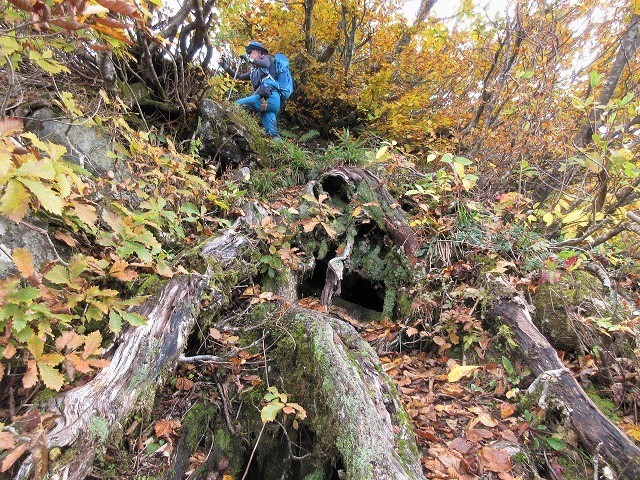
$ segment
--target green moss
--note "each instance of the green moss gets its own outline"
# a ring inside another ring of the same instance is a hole
[[[580,341],[566,311],[575,311],[588,305],[594,291],[593,286],[600,285],[600,281],[590,273],[576,271],[568,275],[563,275],[557,283],[546,283],[539,286],[533,298],[535,309],[533,320],[543,333],[554,339],[554,347],[573,352],[580,349]]]
[[[320,243],[318,250],[317,255],[316,255],[318,259],[325,259],[329,251],[329,245],[327,241],[323,239]]]
[[[617,410],[615,403],[610,400],[599,395],[594,385],[590,384],[585,392],[603,414],[610,420],[614,422],[620,421],[620,417],[614,412]]]
[[[590,459],[581,458],[579,453],[572,450],[567,451],[558,455],[556,459],[558,463],[562,468],[562,478],[568,480],[582,480],[589,477],[589,473],[587,470],[586,466],[591,464]]]
[[[401,318],[401,319],[410,316],[411,312],[412,312],[413,298],[408,294],[404,288],[397,292],[396,299],[396,317]]]
[[[109,426],[107,420],[101,417],[93,417],[90,421],[87,428],[87,432],[89,436],[96,439],[99,445],[104,446],[106,442],[109,437]]]
[[[514,463],[521,464],[527,464],[528,460],[528,459],[527,455],[522,452],[518,452],[513,456],[511,458]]]
[[[318,469],[311,473],[312,474],[308,474],[302,479],[305,480],[324,480],[325,478],[324,470]]]

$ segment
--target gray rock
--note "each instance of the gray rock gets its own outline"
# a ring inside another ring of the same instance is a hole
[[[16,272],[15,266],[12,261],[10,256],[15,248],[23,248],[29,250],[32,254],[36,270],[38,270],[47,263],[57,259],[56,253],[45,235],[32,228],[30,228],[23,223],[17,224],[3,216],[0,216],[0,278],[4,279]],[[27,222],[34,225],[39,228],[44,228],[44,226],[33,219],[26,219]]]
[[[238,107],[232,104],[222,104],[205,98],[199,106],[199,123],[193,138],[200,143],[199,150],[200,155],[205,158],[205,162],[219,165],[223,172],[228,166],[246,165],[252,160],[258,159],[266,153],[268,147],[262,130],[256,122],[247,121],[247,117],[241,113]]]
[[[42,140],[65,146],[67,150],[65,159],[82,167],[97,176],[103,176],[110,171],[115,171],[115,160],[108,155],[113,147],[113,141],[93,128],[83,124],[87,119],[78,119],[74,120],[56,115],[51,109],[45,108],[37,111],[28,119],[25,125],[26,129],[34,133]]]

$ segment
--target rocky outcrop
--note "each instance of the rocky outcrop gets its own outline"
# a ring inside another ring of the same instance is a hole
[[[268,140],[264,137],[264,133],[257,123],[248,118],[249,114],[240,110],[236,105],[219,103],[205,98],[199,107],[199,124],[194,136],[195,141],[199,142],[199,152],[206,163],[219,166],[220,170],[224,170],[229,166],[245,165],[264,157],[268,151]]]
[[[82,167],[96,176],[102,176],[111,171],[117,174],[116,170],[122,170],[123,166],[117,166],[115,160],[109,153],[112,149],[113,140],[94,128],[86,125],[87,119],[82,118],[74,119],[58,115],[50,109],[45,108],[37,111],[27,120],[25,127],[28,131],[32,131],[43,141],[47,141],[65,146],[67,150],[65,159]]]

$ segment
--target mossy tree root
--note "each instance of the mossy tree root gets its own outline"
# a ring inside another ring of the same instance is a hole
[[[400,403],[396,388],[384,371],[376,354],[349,324],[316,311],[295,307],[289,309],[279,321],[292,336],[282,336],[282,345],[276,346],[271,362],[279,371],[284,383],[283,388],[307,409],[309,426],[322,446],[312,451],[332,452],[335,457],[331,463],[344,466],[344,479],[355,480],[423,479],[420,458],[408,417]],[[315,459],[316,464],[323,463]]]
[[[71,447],[63,456],[64,464],[53,466],[51,479],[82,480],[90,473],[95,456],[102,452],[107,444],[119,436],[123,426],[133,413],[150,409],[153,404],[156,388],[165,382],[172,373],[191,333],[200,310],[200,301],[215,270],[216,285],[211,293],[210,311],[222,308],[229,299],[228,291],[240,280],[252,277],[255,268],[249,261],[250,256],[243,252],[250,246],[248,240],[231,229],[223,235],[204,244],[200,252],[210,266],[205,274],[178,277],[173,279],[140,307],[139,312],[147,318],[146,325],[125,331],[109,365],[86,384],[63,393],[50,403],[49,408],[58,414],[56,425],[47,435],[46,441],[48,449]],[[24,462],[21,472],[29,472],[30,457]]]

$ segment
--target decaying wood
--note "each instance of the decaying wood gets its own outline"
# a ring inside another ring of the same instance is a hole
[[[367,342],[363,340],[352,326],[345,322],[314,310],[292,307],[283,314],[278,323],[294,333],[295,343],[292,351],[284,350],[281,354],[280,365],[286,364],[288,377],[284,378],[286,391],[307,409],[310,428],[318,428],[317,439],[325,446],[321,450],[335,450],[344,468],[343,478],[350,480],[406,480],[423,478],[420,457],[411,427],[391,381],[384,371],[376,354]]]
[[[321,296],[321,305],[330,306],[334,294],[340,294],[341,282],[343,279],[344,267],[344,263],[349,257],[354,244],[354,240],[352,236],[347,237],[347,244],[342,254],[333,258],[329,261],[325,283]]]
[[[51,478],[70,480],[83,479],[90,472],[94,458],[121,429],[132,413],[153,403],[156,388],[171,375],[188,339],[198,314],[201,295],[209,279],[207,273],[200,275],[183,276],[171,280],[164,288],[141,306],[139,312],[147,318],[146,326],[128,329],[123,335],[109,366],[105,368],[86,384],[63,393],[53,401],[49,407],[59,415],[56,425],[47,435],[47,448],[71,446],[72,450],[65,463]],[[206,243],[201,250],[203,256],[213,258],[223,269],[242,268],[236,263],[240,253],[248,244],[248,240],[231,229],[222,236]],[[213,296],[218,308],[222,307],[226,295],[214,291]]]
[[[565,415],[573,429],[577,432],[582,443],[589,451],[594,452],[598,449],[604,458],[618,473],[621,479],[637,479],[640,471],[640,449],[619,429],[605,417],[576,381],[572,374],[562,363],[555,350],[533,323],[526,302],[501,280],[490,277],[490,285],[494,291],[503,292],[491,307],[490,315],[510,327],[528,366],[538,378],[535,388],[539,385],[541,389],[541,405],[546,406],[549,399],[554,399],[557,408]]]
[[[411,263],[415,264],[417,260],[416,256],[419,246],[419,242],[413,231],[409,226],[405,215],[400,206],[376,176],[368,170],[355,167],[342,167],[331,170],[320,177],[318,183],[329,196],[341,197],[347,202],[351,201],[350,186],[356,187],[364,181],[385,207],[384,224],[378,225],[387,232],[395,245],[404,250],[405,254]]]

